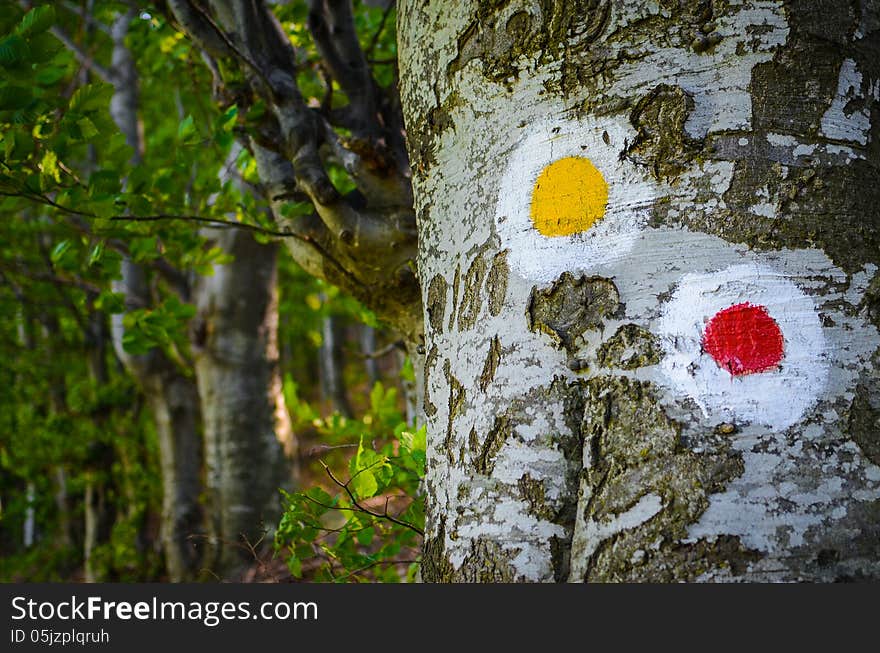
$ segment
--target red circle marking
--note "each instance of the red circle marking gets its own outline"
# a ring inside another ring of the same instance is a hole
[[[719,366],[734,376],[738,376],[765,371],[776,368],[783,358],[784,346],[782,333],[776,321],[770,316],[766,307],[745,302],[731,306],[718,312],[709,320],[703,335],[702,344],[705,351],[709,353]]]

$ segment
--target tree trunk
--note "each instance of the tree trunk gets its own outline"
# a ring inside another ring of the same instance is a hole
[[[113,344],[118,356],[142,389],[153,416],[158,438],[163,494],[161,535],[169,578],[174,582],[193,579],[199,567],[203,532],[200,500],[202,455],[198,393],[194,379],[187,376],[162,352],[156,349],[145,355],[134,357],[125,351],[122,344],[124,329],[121,315],[114,315],[112,320]],[[143,158],[143,139],[138,120],[139,92],[138,73],[132,56],[124,42],[136,12],[130,11],[114,21],[111,34],[114,43],[110,81],[115,86],[110,108],[112,116],[134,151],[134,163]],[[124,294],[128,310],[153,306],[153,300],[147,270],[126,258],[122,264],[122,279],[113,283],[114,291]]]
[[[353,413],[347,394],[347,388],[344,377],[344,356],[342,348],[344,340],[344,330],[337,317],[332,315],[326,315],[322,321],[322,340],[319,352],[319,366],[321,378],[321,389],[324,400],[330,402],[334,410],[346,417],[351,417]],[[326,300],[325,296],[322,301]]]
[[[405,0],[398,3],[402,92],[419,222],[419,272],[425,302],[425,408],[429,427],[428,528],[422,575],[427,581],[826,581],[880,577],[880,223],[876,208],[880,202],[880,16],[875,2],[659,2],[597,0],[427,3]]]
[[[194,379],[185,375],[158,348],[143,356],[132,356],[122,348],[122,315],[113,315],[113,342],[118,355],[141,388],[153,416],[158,441],[163,495],[162,504],[161,536],[169,578],[174,582],[194,579],[199,568],[204,534],[201,501],[202,441],[198,391]],[[142,267],[126,260],[122,263],[123,279],[114,285],[114,289],[125,294],[128,308],[133,309],[148,305],[150,298],[146,275]]]
[[[360,324],[359,329],[360,347],[361,351],[364,356],[364,365],[369,388],[372,388],[380,379],[378,363],[376,356],[376,330],[372,327],[366,324]]]
[[[276,525],[281,505],[278,487],[290,488],[293,468],[284,455],[293,456],[295,449],[292,428],[283,398],[277,341],[278,303],[276,276],[277,244],[258,244],[249,232],[242,230],[209,230],[210,238],[234,259],[231,263],[215,266],[214,274],[200,279],[195,291],[198,310],[194,331],[196,365],[204,426],[207,473],[206,477],[212,541],[211,567],[227,577],[249,560],[253,563],[255,548]]]
[[[28,549],[32,547],[36,540],[36,515],[35,511],[36,493],[34,482],[27,482],[26,497],[27,504],[23,526],[22,539],[24,547]]]
[[[84,493],[84,541],[83,545],[84,559],[84,582],[89,583],[95,583],[102,580],[101,570],[97,569],[94,560],[94,553],[100,542],[101,538],[102,514],[105,508],[101,483],[94,478],[96,472],[91,472],[87,475]]]

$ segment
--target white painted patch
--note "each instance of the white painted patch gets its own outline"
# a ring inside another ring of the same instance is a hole
[[[828,371],[822,327],[813,301],[781,273],[769,267],[756,264],[738,264],[717,272],[685,274],[652,331],[660,335],[665,354],[661,368],[674,390],[693,399],[708,419],[719,422],[755,423],[781,430],[797,423],[806,410],[814,405],[823,389]],[[784,358],[777,369],[735,377],[720,367],[701,346],[706,322],[721,310],[743,302],[764,306],[780,328],[784,339]]]
[[[543,123],[534,127],[518,145],[509,160],[500,186],[496,209],[496,220],[498,235],[509,251],[509,265],[529,281],[550,282],[566,271],[574,272],[626,257],[636,237],[648,218],[650,206],[657,195],[657,187],[629,162],[620,159],[619,154],[627,140],[631,143],[637,134],[623,118],[605,118],[573,122]],[[533,227],[530,213],[532,192],[537,178],[546,166],[562,158],[576,156],[587,157],[602,174],[608,185],[608,201],[604,217],[587,231],[567,236],[545,237]]]
[[[841,66],[838,83],[837,93],[830,106],[821,119],[821,130],[824,136],[831,139],[856,142],[862,145],[867,145],[871,125],[869,107],[863,107],[848,114],[846,107],[852,100],[864,97],[862,89],[863,78],[854,60],[846,59]]]

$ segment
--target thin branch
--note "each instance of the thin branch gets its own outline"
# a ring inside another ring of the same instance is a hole
[[[424,536],[424,531],[412,524],[398,519],[387,513],[377,513],[370,510],[361,505],[346,483],[343,483],[337,479],[330,468],[322,461],[320,461],[326,472],[333,482],[343,489],[349,497],[355,507],[362,512],[381,519],[386,519],[396,524],[409,529],[417,533],[421,536]]]
[[[403,559],[401,560],[377,560],[370,564],[350,572],[335,579],[337,581],[341,581],[380,565],[391,565],[420,563],[419,559]]]
[[[123,215],[111,216],[110,221],[131,222],[187,221],[222,228],[235,228],[276,237],[290,237],[312,243],[313,239],[307,236],[288,231],[281,231],[270,229],[255,225],[217,218],[193,215],[157,214],[144,216]]]
[[[84,50],[59,27],[54,26],[49,29],[53,35],[69,50],[82,65],[99,76],[104,81],[108,83],[113,83],[114,77],[112,71],[95,62],[93,56],[88,53]]]
[[[123,222],[127,221],[142,222],[175,221],[187,221],[213,225],[217,227],[242,229],[270,236],[289,238],[302,242],[315,250],[321,259],[329,263],[355,286],[366,292],[369,288],[349,271],[344,265],[321,246],[316,239],[304,234],[300,234],[290,231],[279,231],[265,228],[255,225],[208,217],[192,215],[159,214],[148,216],[116,215],[109,218],[109,220]],[[96,214],[69,208],[59,204],[47,196],[33,193],[13,193],[0,191],[0,196],[21,197],[36,202],[51,206],[69,215],[97,219],[101,217]]]
[[[378,44],[388,18],[391,12],[395,7],[395,2],[389,2],[388,5],[384,11],[379,25],[369,44],[365,53],[365,56],[368,61],[370,60],[374,51]]]
[[[316,445],[310,448],[306,453],[307,456],[315,456],[323,452],[331,450],[346,448],[356,448],[360,445],[352,443],[353,444],[327,445]]]
[[[351,0],[311,0],[309,4],[308,27],[319,53],[332,74],[349,98],[355,123],[353,134],[371,139],[380,136],[381,128],[377,121],[378,103],[376,96],[376,84],[358,39],[351,10]]]
[[[185,33],[203,50],[209,53],[212,57],[217,58],[232,55],[235,51],[230,49],[226,35],[216,28],[216,25],[212,25],[204,20],[204,11],[196,8],[189,0],[167,0],[167,4],[173,17],[182,28]]]
[[[68,0],[64,0],[56,5],[61,7],[68,11],[77,15],[85,21],[88,25],[96,28],[109,35],[111,32],[110,27],[104,23],[96,19],[89,13],[79,6]]]
[[[201,20],[210,27],[214,34],[223,44],[227,49],[247,65],[266,85],[268,89],[273,90],[273,86],[265,73],[257,63],[237,46],[207,12],[196,2],[188,2],[184,0],[184,4],[198,15]],[[180,3],[170,3],[175,14],[187,32],[192,36],[197,38],[206,36],[204,31],[195,26],[192,21],[187,21],[188,24],[184,24],[185,20],[173,8]]]
[[[372,352],[359,354],[363,359],[376,359],[381,358],[396,350],[406,351],[404,342],[401,340],[397,340],[380,349]]]

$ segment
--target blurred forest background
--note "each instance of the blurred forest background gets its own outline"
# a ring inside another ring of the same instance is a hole
[[[357,301],[302,271],[287,254],[255,171],[254,155],[237,138],[259,122],[266,107],[231,96],[216,100],[212,72],[175,24],[166,3],[85,0],[36,3],[2,0],[0,15],[0,386],[0,581],[403,581],[416,575],[424,512],[418,489],[424,470],[424,433],[413,426],[414,375],[397,337]],[[310,106],[333,110],[349,101],[330,78],[308,32],[307,2],[278,2],[272,8],[297,51],[300,87]],[[397,77],[393,2],[356,2],[352,19],[377,84],[393,94]],[[329,159],[328,173],[340,194],[355,188],[343,167]],[[289,202],[291,215],[311,213],[310,203]]]

